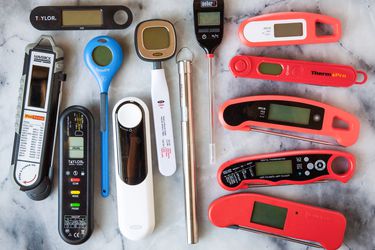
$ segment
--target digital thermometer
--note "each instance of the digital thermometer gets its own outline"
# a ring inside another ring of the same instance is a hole
[[[80,106],[73,106],[66,109],[60,116],[59,129],[59,189],[59,210],[58,208],[59,233],[62,239],[70,244],[80,244],[88,240],[91,235],[94,224],[93,218],[94,198],[93,190],[95,165],[94,154],[94,128],[94,120],[89,110]]]
[[[355,167],[355,158],[352,154],[345,152],[333,150],[300,150],[298,151],[288,151],[268,154],[264,154],[238,158],[226,162],[219,167],[217,174],[217,178],[220,185],[224,189],[232,191],[250,187],[300,184],[298,185],[314,183],[319,181],[336,180],[345,183],[350,180],[354,173]]]
[[[209,208],[209,218],[212,224],[218,227],[226,227],[234,229],[241,229],[252,232],[265,234],[271,236],[288,240],[310,246],[332,250],[338,249],[343,243],[346,227],[346,218],[339,212],[276,198],[258,194],[250,193],[241,193],[237,194],[224,196],[212,202]]]
[[[364,71],[359,71],[350,66],[326,63],[284,59],[252,56],[239,55],[232,58],[229,65],[230,70],[235,77],[253,78],[266,80],[290,82],[311,84],[321,86],[344,87],[349,87],[355,84],[364,84],[367,80],[367,75]],[[362,79],[358,81],[359,75],[362,75]]]
[[[221,106],[219,114],[219,119],[222,125],[227,129],[232,130],[253,131],[260,132],[324,144],[331,145],[340,145],[345,147],[353,145],[358,139],[360,127],[360,122],[356,117],[344,111],[332,106],[312,100],[297,97],[278,95],[262,95],[239,98],[227,101]],[[328,137],[336,142],[331,142],[327,140],[315,139],[314,136],[324,137]],[[311,137],[303,137],[298,134],[307,134]]]
[[[109,157],[108,149],[109,145],[108,118],[108,92],[112,79],[122,64],[123,56],[122,48],[116,40],[108,36],[98,36],[89,41],[84,50],[84,60],[86,65],[94,76],[100,88],[100,120],[101,142],[101,152],[102,174],[102,188],[101,193],[103,197],[107,197],[109,194]]]
[[[246,46],[275,46],[301,44],[323,43],[336,42],[341,38],[341,24],[339,20],[332,17],[319,14],[302,12],[281,12],[279,13],[272,13],[249,18],[241,23],[238,31],[240,39]],[[318,24],[324,24],[329,26],[332,30],[332,34],[319,34]]]
[[[62,83],[67,76],[63,73],[64,57],[62,49],[56,46],[54,40],[49,36],[41,36],[37,42],[27,46],[25,50],[25,56],[22,76],[20,85],[15,130],[12,160],[11,164],[14,170],[14,180],[20,186],[20,190],[24,191],[32,200],[43,200],[50,194],[53,178],[53,165],[54,147],[56,136],[56,129],[58,117]]]
[[[92,30],[115,29],[125,29],[131,25],[133,18],[132,12],[128,7],[120,5],[102,5],[100,6],[40,6],[33,9],[30,15],[30,21],[34,28],[41,30]]]
[[[113,110],[113,125],[114,145],[116,172],[117,201],[118,223],[120,231],[128,240],[138,240],[143,238],[153,232],[155,224],[154,197],[153,184],[151,141],[149,112],[145,103],[137,98],[129,97],[121,100],[116,104]]]
[[[212,66],[215,49],[220,45],[222,40],[224,31],[224,0],[194,0],[193,6],[194,18],[194,25],[196,38],[199,44],[204,50],[208,59],[208,81],[209,103],[209,122],[210,126],[209,143],[209,147],[210,163],[214,165],[216,156],[215,141],[215,91],[212,79],[213,77]]]
[[[174,174],[176,170],[176,155],[174,143],[171,108],[169,92],[164,70],[162,67],[162,61],[166,60],[174,56],[176,49],[176,34],[173,26],[169,21],[156,19],[140,22],[135,29],[135,43],[138,56],[143,60],[153,62],[153,68],[151,75],[151,90],[152,104],[154,119],[155,136],[157,149],[158,164],[160,173],[165,176],[170,176]]]

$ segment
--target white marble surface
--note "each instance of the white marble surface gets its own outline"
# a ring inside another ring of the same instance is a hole
[[[227,192],[221,189],[216,180],[216,171],[219,164],[232,158],[251,154],[291,149],[315,148],[320,146],[288,139],[254,133],[234,132],[226,131],[218,124],[216,131],[218,157],[216,166],[209,166],[207,153],[208,136],[208,106],[206,76],[206,61],[202,50],[198,45],[193,34],[192,1],[181,0],[85,1],[58,0],[24,1],[19,0],[9,1],[1,0],[0,5],[0,204],[0,249],[28,249],[32,250],[49,249],[187,249],[307,249],[301,245],[245,232],[217,228],[208,223],[207,210],[209,203]],[[168,78],[173,112],[174,129],[178,161],[178,171],[174,176],[166,178],[160,175],[154,163],[154,173],[156,212],[156,227],[153,234],[140,242],[130,242],[120,235],[117,224],[113,158],[111,153],[111,195],[107,200],[100,197],[99,163],[96,167],[95,194],[95,228],[92,237],[82,246],[70,246],[59,237],[57,226],[57,191],[56,184],[49,198],[39,202],[32,201],[23,193],[18,191],[11,174],[10,163],[14,132],[15,112],[25,46],[34,41],[42,34],[52,34],[60,47],[64,48],[66,70],[68,77],[63,89],[62,108],[76,104],[88,107],[99,121],[99,92],[95,81],[84,65],[82,58],[83,48],[92,37],[99,35],[112,35],[123,45],[125,56],[124,64],[112,83],[110,91],[110,108],[122,97],[131,96],[140,97],[150,105],[150,72],[152,65],[139,59],[134,51],[133,34],[136,23],[149,18],[170,19],[176,27],[179,47],[188,46],[194,53],[194,109],[196,133],[198,173],[199,245],[186,246],[183,181],[181,165],[179,92],[177,70],[174,58],[164,63]],[[257,192],[338,210],[345,214],[348,220],[344,249],[375,249],[375,191],[374,187],[375,95],[375,0],[226,0],[225,38],[217,51],[215,84],[217,105],[230,98],[258,94],[286,94],[306,97],[334,105],[355,114],[360,118],[362,126],[359,141],[347,150],[357,155],[358,162],[356,174],[348,184],[335,183],[256,189]],[[233,78],[227,67],[230,58],[238,53],[311,60],[349,64],[367,71],[370,78],[365,85],[344,89],[326,88],[288,83],[273,83],[266,81]],[[241,44],[236,34],[239,23],[247,17],[265,13],[291,10],[315,12],[334,16],[342,20],[343,36],[339,43],[315,45],[261,48],[248,48]],[[34,29],[29,22],[30,10],[39,5],[85,4],[118,3],[128,5],[136,16],[130,28],[120,31],[87,31],[41,32]]]

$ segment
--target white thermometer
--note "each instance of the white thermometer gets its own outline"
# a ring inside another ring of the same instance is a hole
[[[143,238],[153,232],[155,224],[154,199],[153,188],[152,162],[149,113],[148,109],[145,103],[137,98],[129,97],[121,100],[116,104],[113,110],[113,127],[116,175],[118,222],[120,231],[128,240],[138,240]]]

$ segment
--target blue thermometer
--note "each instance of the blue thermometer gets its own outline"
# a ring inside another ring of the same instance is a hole
[[[89,69],[96,79],[100,88],[100,119],[101,141],[101,154],[102,176],[101,185],[102,189],[101,192],[103,197],[107,197],[109,194],[109,154],[108,150],[109,144],[108,117],[108,92],[111,81],[113,77],[121,66],[123,59],[123,54],[122,49],[118,42],[109,36],[99,36],[92,39],[86,46],[84,53],[84,60],[86,65]]]

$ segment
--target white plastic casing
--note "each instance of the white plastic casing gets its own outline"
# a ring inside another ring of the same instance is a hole
[[[307,27],[305,19],[289,19],[287,20],[279,20],[261,21],[257,21],[249,22],[244,28],[243,34],[246,39],[250,42],[262,42],[283,41],[298,40],[302,40],[306,39],[307,33]],[[302,36],[293,36],[279,37],[275,37],[274,33],[274,24],[287,24],[289,23],[302,23],[302,28],[303,32]]]
[[[116,174],[117,203],[118,217],[118,223],[120,231],[128,240],[139,240],[153,232],[155,224],[154,197],[153,188],[152,158],[150,132],[150,121],[148,108],[144,102],[137,98],[129,97],[121,100],[116,104],[113,110],[113,128],[115,156]],[[117,143],[119,142],[119,136],[117,133],[117,124],[120,123],[125,127],[129,126],[128,128],[137,126],[142,119],[143,117],[145,135],[145,140],[147,159],[147,176],[140,184],[134,185],[128,185],[119,177],[119,152]],[[140,105],[143,109],[144,117],[139,116],[143,113],[133,105],[122,105],[126,102],[134,102]],[[121,108],[116,112],[119,107]]]

